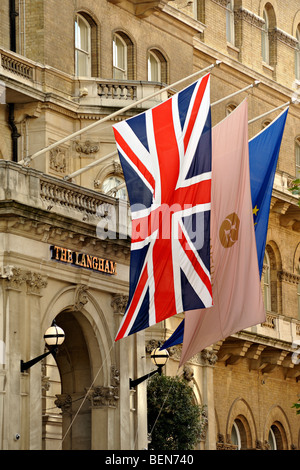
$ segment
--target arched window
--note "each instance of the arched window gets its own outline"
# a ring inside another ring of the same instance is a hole
[[[245,417],[241,415],[235,419],[232,426],[231,435],[231,443],[236,446],[238,450],[245,450],[251,446],[250,439],[250,431],[248,423]]]
[[[148,54],[148,79],[149,81],[153,81],[160,82],[161,80],[161,65],[159,60],[157,56],[154,52],[150,51]]]
[[[299,25],[296,32],[296,36],[297,42],[295,52],[295,78],[298,80],[300,80],[300,25]]]
[[[80,76],[91,77],[91,28],[88,22],[84,17],[80,15],[76,15],[75,22],[75,75]]]
[[[267,11],[264,8],[263,14],[263,18],[265,22],[262,29],[262,57],[263,61],[267,64],[269,64],[270,60],[270,54],[269,33],[269,19]]]
[[[113,78],[120,79],[127,79],[127,47],[126,43],[120,35],[115,34],[113,38]]]
[[[275,435],[273,430],[271,426],[269,433],[268,439],[268,443],[270,448],[270,450],[277,450],[276,441]]]
[[[241,448],[241,439],[239,430],[237,425],[236,422],[234,422],[232,427],[231,436],[231,443],[236,446],[239,451]]]
[[[295,143],[295,152],[296,170],[296,178],[300,178],[300,138],[299,136]]]
[[[119,31],[113,35],[113,79],[130,80],[134,80],[134,49],[133,44],[129,37],[123,32]]]
[[[226,116],[227,116],[233,112],[236,108],[237,106],[234,104],[230,104],[226,106]]]
[[[298,320],[300,320],[300,283],[298,283],[298,288],[297,292],[298,300]]]
[[[234,19],[234,0],[229,0],[228,2],[227,0],[226,11],[226,38],[229,43],[233,45],[235,44],[235,40]]]
[[[268,438],[268,443],[271,450],[286,450],[287,446],[287,443],[286,434],[283,427],[280,422],[276,421],[277,422],[274,422],[270,428]]]
[[[111,194],[115,197],[119,199],[127,200],[127,192],[124,179],[122,177],[114,175],[109,175],[104,181],[102,185],[102,191],[106,194],[108,193],[115,188],[116,188],[121,185],[122,185],[122,187],[116,190],[115,194]]]
[[[165,58],[161,52],[155,49],[153,49],[148,52],[148,80],[151,81],[167,83],[167,62]]]
[[[271,311],[271,269],[269,256],[267,252],[265,252],[263,266],[263,286],[264,300],[264,304],[266,311]]]

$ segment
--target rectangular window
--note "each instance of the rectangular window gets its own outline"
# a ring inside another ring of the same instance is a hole
[[[235,1],[231,0],[227,2],[226,13],[226,36],[227,42],[228,42],[233,45],[235,44],[235,40],[234,35],[235,37],[234,24],[234,2]]]

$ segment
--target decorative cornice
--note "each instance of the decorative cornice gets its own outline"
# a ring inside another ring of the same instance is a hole
[[[252,12],[242,7],[239,10],[235,11],[235,22],[242,20],[246,22],[252,26],[254,26],[261,29],[264,23],[265,23],[264,19],[258,16]]]
[[[280,30],[279,28],[275,28],[274,32],[273,33],[275,39],[281,42],[290,47],[295,48],[297,44],[297,39],[284,31]]]
[[[300,283],[300,275],[298,274],[291,273],[286,271],[279,271],[278,274],[278,278],[280,281],[284,281],[289,283],[296,284]]]
[[[225,8],[227,7],[228,0],[213,0],[211,1]]]

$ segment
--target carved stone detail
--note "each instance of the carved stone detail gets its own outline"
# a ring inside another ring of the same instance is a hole
[[[110,386],[107,387],[103,386],[96,386],[89,390],[88,395],[88,399],[90,400],[92,407],[102,408],[103,407],[116,407],[117,402],[119,399],[119,392],[118,387]]]
[[[71,395],[67,394],[60,394],[56,395],[57,398],[54,403],[59,408],[64,412],[69,412],[71,411],[72,403],[72,399]]]
[[[123,294],[113,294],[112,297],[111,305],[114,311],[114,313],[123,314],[124,314],[128,301],[128,296]]]
[[[27,288],[27,293],[36,294],[40,294],[42,289],[47,286],[47,282],[45,278],[39,274],[34,272],[28,271],[24,271],[19,268],[12,268],[12,273],[7,279],[9,287],[16,289],[20,289],[23,284],[26,284]]]
[[[218,357],[214,352],[207,349],[204,349],[200,354],[202,365],[205,365],[214,366],[218,359]]]
[[[194,372],[192,368],[186,365],[185,364],[183,371],[183,376],[185,380],[189,382],[193,380],[194,376]]]
[[[93,153],[95,153],[99,151],[99,144],[95,142],[89,141],[91,140],[87,140],[84,142],[76,141],[75,144],[75,148],[78,153],[83,153],[81,154],[89,155]]]
[[[84,306],[88,301],[87,291],[89,287],[85,285],[78,285],[75,290],[74,299],[74,307],[73,305],[74,310],[81,311]]]
[[[200,414],[200,440],[205,442],[207,433],[208,427],[208,416],[207,407],[208,406],[204,405],[201,407]]]
[[[58,173],[65,173],[66,171],[66,161],[65,150],[62,149],[58,147],[59,148],[53,149],[50,152],[50,169],[53,170]]]
[[[146,348],[145,346],[146,353],[150,354],[161,345],[160,341],[153,339],[151,340],[149,340],[146,344]]]

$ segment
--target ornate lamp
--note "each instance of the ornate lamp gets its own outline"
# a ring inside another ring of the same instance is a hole
[[[49,351],[27,362],[23,362],[21,359],[21,372],[25,371],[41,360],[45,357],[51,354],[55,355],[58,348],[63,342],[65,338],[64,330],[56,325],[54,320],[52,324],[45,332],[44,337],[45,342],[49,349]]]
[[[167,350],[160,350],[159,347],[152,351],[151,355],[151,359],[153,363],[157,366],[157,369],[135,380],[129,379],[130,389],[131,389],[135,387],[156,373],[162,374],[162,367],[167,363],[169,356],[169,354]]]

